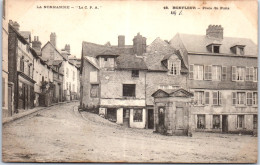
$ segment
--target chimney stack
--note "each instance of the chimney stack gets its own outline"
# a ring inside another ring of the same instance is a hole
[[[56,47],[56,34],[55,33],[51,33],[50,38],[50,42],[53,46],[54,44],[55,49]]]
[[[66,44],[65,47],[65,51],[67,51],[70,55],[70,44]]]
[[[207,37],[219,39],[223,39],[223,27],[220,25],[209,25],[206,31],[206,33]]]
[[[18,24],[15,20],[14,24],[13,22],[12,25],[16,31],[19,31],[19,26],[20,28],[19,22]]]
[[[33,48],[37,51],[41,51],[41,45],[42,45],[40,41],[39,40],[39,36],[34,36],[34,41],[32,41],[32,48]]]
[[[140,55],[141,55],[146,52],[146,39],[145,37],[141,37],[143,36],[139,34],[141,33],[138,33],[137,36],[134,37],[133,42],[133,50],[135,54]]]
[[[118,47],[125,47],[125,36],[123,35],[119,35],[118,38]]]

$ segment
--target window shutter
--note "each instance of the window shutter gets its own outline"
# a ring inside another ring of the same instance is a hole
[[[219,101],[219,105],[222,105],[222,94],[220,90],[218,96],[219,96],[219,100],[217,101]]]
[[[205,80],[208,80],[208,66],[204,66],[204,76]]]
[[[254,67],[250,67],[249,70],[249,81],[253,81],[253,76],[254,72],[253,74],[254,70]]]
[[[226,80],[227,78],[227,67],[226,66],[222,66],[222,80]]]
[[[213,105],[218,105],[218,92],[213,92]]]
[[[194,79],[194,65],[193,64],[189,66],[189,79]]]
[[[253,76],[254,74],[253,79],[254,80],[252,81],[257,82],[258,78],[258,68],[256,67],[255,66],[254,71]]]
[[[209,99],[210,95],[209,97],[209,92],[205,92],[205,104],[208,105],[209,103],[210,97]]]
[[[236,81],[236,76],[237,78],[236,71],[237,70],[236,66],[232,66],[232,81]]]
[[[232,105],[236,105],[236,102],[237,96],[236,92],[232,92]]]
[[[247,97],[246,95],[247,99],[247,105],[252,105],[253,95],[253,93],[251,92],[247,92]]]
[[[249,69],[250,68],[246,67],[246,81],[249,81]]]
[[[212,66],[210,64],[208,67],[208,76],[209,80],[212,80]]]

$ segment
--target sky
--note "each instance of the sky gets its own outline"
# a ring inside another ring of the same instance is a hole
[[[100,44],[104,44],[109,41],[112,45],[117,45],[117,41],[118,35],[125,35],[125,44],[132,45],[134,36],[138,33],[147,38],[147,46],[158,37],[164,40],[171,40],[177,33],[198,34],[205,35],[208,25],[221,25],[224,29],[224,36],[234,37],[249,38],[257,45],[257,1],[200,1],[79,1],[57,0],[53,1],[35,0],[7,0],[7,19],[17,21],[20,25],[20,31],[31,31],[33,40],[34,36],[39,36],[39,39],[42,43],[42,47],[49,40],[51,32],[55,32],[57,37],[57,49],[63,49],[66,44],[70,44],[71,50],[71,54],[79,58],[81,57],[82,41],[85,41]],[[44,6],[69,6],[69,9],[56,9],[44,8]],[[189,6],[196,7],[196,9],[172,9],[173,6]],[[219,7],[225,7],[230,9],[223,10]],[[90,9],[90,5],[93,8],[97,7],[99,9]],[[170,13],[176,11],[176,15]],[[168,6],[168,10],[163,8]],[[208,9],[203,9],[204,6]]]

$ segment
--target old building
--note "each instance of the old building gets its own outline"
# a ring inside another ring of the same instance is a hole
[[[124,36],[119,36],[119,42],[118,46],[100,45],[87,42],[82,42],[82,61],[81,72],[82,76],[81,91],[81,97],[80,104],[83,109],[96,109],[100,114],[105,116],[107,119],[126,126],[140,128],[145,128],[146,126],[147,114],[145,101],[145,83],[147,68],[142,56],[136,54],[143,54],[139,53],[134,54],[133,47],[124,45]],[[134,42],[135,46],[138,44],[143,45],[144,43],[142,39],[141,42]],[[138,34],[137,37],[143,37]],[[140,49],[136,51],[144,51]]]
[[[189,66],[189,73],[188,86],[194,94],[194,105],[191,110],[192,114],[191,117],[193,130],[200,131],[227,132],[251,132],[257,128],[258,97],[257,96],[258,67],[257,62],[257,46],[249,39],[244,38],[226,37],[224,35],[224,29],[219,25],[210,25],[206,31],[206,35],[200,35],[178,34],[170,41],[170,45],[174,48],[180,51],[185,65]]]
[[[155,132],[158,123],[154,122],[154,115],[158,114],[159,109],[154,106],[154,99],[151,94],[155,93],[158,89],[167,90],[171,90],[178,89],[182,88],[187,90],[187,81],[188,71],[187,67],[183,62],[182,58],[179,51],[177,51],[173,48],[165,41],[160,39],[161,38],[157,38],[147,47],[147,51],[144,55],[146,64],[148,68],[146,75],[146,107],[148,112],[147,121],[147,128],[154,128]],[[166,116],[165,119],[166,121]]]
[[[13,99],[14,107],[14,112],[18,112],[18,109],[28,109],[33,107],[34,101],[34,85],[35,81],[33,79],[33,58],[34,58],[31,50],[30,45],[27,41],[19,32],[19,23],[10,21],[9,25],[8,48],[8,69],[9,73],[8,80],[9,82],[14,84],[14,89],[13,87],[14,95]]]
[[[12,105],[13,99],[13,85],[11,82],[9,85],[8,80],[8,73],[9,75],[8,68],[8,26],[7,13],[6,11],[7,1],[5,0],[3,2],[3,13],[2,18],[3,16],[2,23],[2,116],[5,117],[11,116],[13,113],[13,109]]]
[[[56,35],[55,33],[51,33],[50,37],[50,41],[49,41],[45,44],[41,50],[42,52],[42,56],[41,54],[42,59],[48,63],[49,65],[58,66],[57,64],[59,64],[59,70],[62,75],[63,73],[63,81],[62,85],[63,93],[62,91],[64,101],[67,100],[67,101],[77,99],[78,79],[77,73],[78,73],[76,65],[75,65],[68,60],[68,56],[70,55],[70,46],[68,45],[65,46],[65,49],[61,50],[61,51],[56,48]],[[56,85],[56,89],[60,89],[60,87]]]

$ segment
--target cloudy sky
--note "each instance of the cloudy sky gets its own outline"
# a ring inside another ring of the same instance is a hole
[[[170,40],[177,33],[200,34],[205,35],[207,26],[211,24],[222,25],[224,28],[224,36],[250,38],[257,44],[257,1],[247,1],[239,2],[231,1],[225,2],[207,1],[187,1],[183,2],[173,1],[108,1],[65,1],[57,0],[55,1],[9,0],[7,6],[7,19],[19,22],[21,31],[31,31],[32,36],[38,36],[43,45],[49,40],[50,32],[55,32],[57,37],[57,48],[60,49],[64,48],[65,44],[70,44],[72,54],[80,58],[82,40],[99,44],[104,44],[109,41],[113,45],[117,45],[117,35],[125,35],[126,40],[126,44],[132,44],[132,39],[138,32],[147,38],[147,44],[149,44],[158,37],[164,40]],[[192,9],[173,10],[171,6],[193,6],[197,9]],[[43,6],[70,6],[70,9],[47,9]],[[220,10],[220,7],[228,7],[230,10]],[[99,9],[90,9],[90,6],[95,7]],[[202,7],[213,8],[203,10]],[[170,13],[176,10],[176,15]],[[167,5],[169,9],[162,9]],[[214,10],[215,6],[219,10]],[[83,8],[79,10],[79,6]]]

